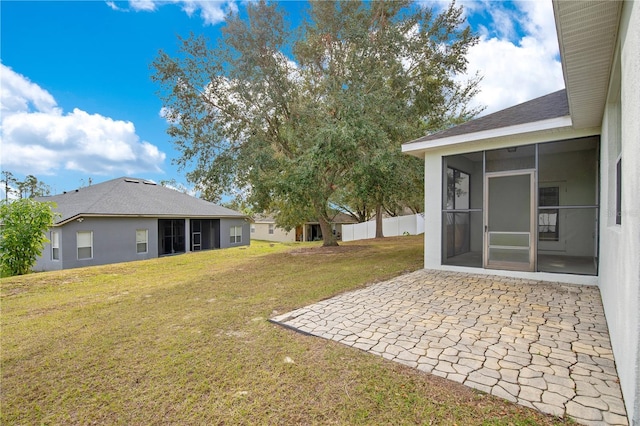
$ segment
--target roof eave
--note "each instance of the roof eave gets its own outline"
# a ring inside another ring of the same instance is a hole
[[[483,131],[424,141],[416,142],[409,142],[402,145],[402,152],[422,158],[425,152],[436,149],[468,143],[519,135],[529,134],[567,129],[571,129],[572,123],[571,116],[564,116],[540,121],[493,129]]]
[[[582,2],[553,0],[554,17],[559,45],[562,66],[570,113],[573,120],[573,125],[576,129],[587,128],[601,125],[609,85],[623,1],[602,1]]]

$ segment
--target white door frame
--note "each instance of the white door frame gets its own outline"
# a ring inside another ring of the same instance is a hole
[[[484,228],[483,237],[483,267],[487,269],[498,269],[524,271],[534,272],[536,268],[537,236],[537,195],[537,175],[535,169],[522,169],[497,172],[486,172],[484,176],[484,192],[483,196],[484,200],[483,224]],[[489,258],[490,238],[489,219],[489,183],[491,178],[517,176],[519,175],[526,175],[530,176],[530,217],[528,249],[529,249],[529,263],[512,262],[502,261],[499,262],[493,261]]]

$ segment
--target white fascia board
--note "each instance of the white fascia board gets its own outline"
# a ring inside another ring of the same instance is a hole
[[[431,140],[404,144],[402,146],[402,152],[415,155],[425,151],[459,144],[506,137],[553,130],[566,129],[572,127],[572,121],[570,116],[565,116],[556,118],[500,128]]]

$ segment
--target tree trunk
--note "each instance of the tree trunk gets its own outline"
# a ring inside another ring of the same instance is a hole
[[[322,234],[323,242],[323,247],[338,246],[336,238],[332,231],[331,226],[328,220],[321,216],[319,216],[318,219],[320,226]]]
[[[384,238],[383,231],[383,218],[382,214],[383,206],[380,204],[376,206],[376,234],[375,238]]]

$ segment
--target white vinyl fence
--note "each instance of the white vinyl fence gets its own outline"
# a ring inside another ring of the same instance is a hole
[[[416,215],[402,216],[387,218],[383,219],[383,233],[385,237],[399,236],[407,234],[414,235],[424,233],[424,214],[418,214]],[[342,241],[350,241],[375,238],[375,229],[376,227],[375,220],[367,222],[349,225],[342,225]]]

